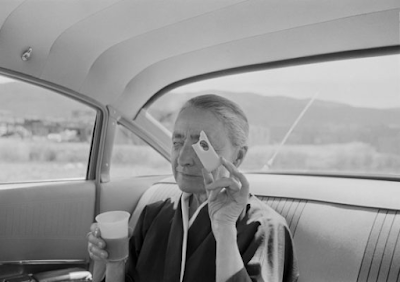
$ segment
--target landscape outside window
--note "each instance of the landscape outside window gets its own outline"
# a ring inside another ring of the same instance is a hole
[[[142,175],[150,175],[171,174],[171,165],[166,159],[133,133],[123,126],[118,124],[115,135],[110,167],[110,179],[120,179]]]
[[[23,82],[6,78],[0,76],[0,183],[14,183],[30,181],[56,180],[67,179],[85,179],[86,176],[93,130],[96,116],[96,110],[76,101],[46,89]]]
[[[177,111],[184,101],[200,94],[213,93],[228,97],[240,104],[248,115],[251,126],[250,133],[250,148],[247,158],[241,168],[246,171],[283,171],[309,173],[345,174],[387,176],[400,176],[400,55],[385,56],[335,61],[246,73],[206,80],[176,88],[155,102],[150,108],[150,113],[168,128],[172,128]],[[281,142],[297,119],[297,124],[277,154]],[[298,118],[307,106],[309,106],[301,118]],[[276,154],[272,164],[270,159]]]

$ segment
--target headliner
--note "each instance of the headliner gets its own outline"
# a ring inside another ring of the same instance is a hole
[[[73,0],[64,1],[46,0],[7,0],[0,3],[0,67],[6,72],[15,72],[36,80],[56,84],[94,99],[105,105],[111,105],[128,118],[134,117],[143,105],[159,90],[174,82],[206,73],[250,65],[315,55],[399,45],[399,18],[400,4],[398,0],[307,1],[223,0],[191,1],[175,0],[171,1]],[[27,61],[21,61],[21,55],[29,47],[33,47],[32,57]]]

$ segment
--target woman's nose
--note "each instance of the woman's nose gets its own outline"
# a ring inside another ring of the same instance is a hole
[[[182,166],[189,166],[194,164],[195,162],[194,160],[195,156],[195,152],[193,148],[189,142],[185,142],[185,143],[181,149],[180,154],[179,152],[178,164]]]

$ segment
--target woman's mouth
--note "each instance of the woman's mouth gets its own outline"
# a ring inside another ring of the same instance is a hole
[[[178,172],[179,174],[184,177],[193,178],[201,178],[204,177],[200,174],[191,173],[187,173],[179,171]]]

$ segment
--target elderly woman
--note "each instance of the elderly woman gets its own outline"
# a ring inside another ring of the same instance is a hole
[[[172,139],[172,170],[177,183],[182,192],[180,199],[176,201],[172,199],[149,205],[143,211],[130,241],[128,262],[108,262],[104,240],[100,236],[95,223],[91,227],[92,235],[89,236],[89,254],[94,260],[107,262],[107,280],[116,281],[296,281],[298,276],[291,236],[284,219],[274,211],[249,193],[249,184],[244,176],[238,169],[247,153],[247,139],[249,128],[247,119],[240,107],[228,99],[215,95],[202,95],[194,98],[186,102],[180,111],[175,124]],[[205,170],[192,145],[198,142],[201,130],[205,132],[210,142],[220,157],[221,165],[210,173]]]

